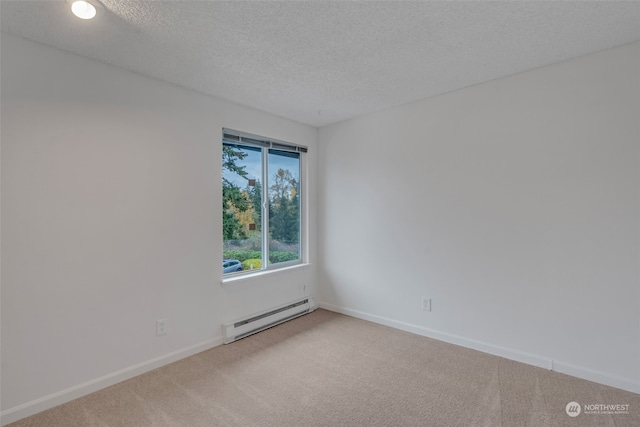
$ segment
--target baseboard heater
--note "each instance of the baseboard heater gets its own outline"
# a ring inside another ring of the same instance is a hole
[[[311,312],[316,309],[315,301],[310,296],[278,307],[251,315],[247,317],[223,324],[224,342],[226,344],[233,342],[258,332]]]

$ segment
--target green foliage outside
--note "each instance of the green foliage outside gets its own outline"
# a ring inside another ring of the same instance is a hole
[[[242,263],[244,270],[261,269],[262,267],[262,263],[261,259],[248,259],[242,262]]]
[[[299,259],[299,257],[297,253],[289,252],[280,252],[274,251],[269,253],[269,257],[270,263],[278,263],[295,260]]]
[[[289,170],[279,169],[273,176],[273,183],[270,188],[269,213],[270,230],[272,239],[288,243],[297,243],[299,240],[299,219],[300,211],[299,206],[300,202],[299,197],[299,184]]]
[[[262,251],[258,250],[262,247],[262,185],[259,180],[250,179],[243,161],[249,154],[237,146],[223,144],[222,168],[223,172],[222,182],[223,186],[223,238],[225,243],[235,241],[241,242],[237,247],[243,250],[227,250],[223,252],[224,259],[236,259],[243,263],[244,269],[250,269],[246,261],[251,261],[255,270],[261,268]],[[267,205],[269,216],[269,239],[269,248],[290,250],[300,242],[300,188],[299,183],[290,171],[280,168],[269,181]],[[300,255],[296,252],[269,250],[269,264],[298,260]],[[243,189],[237,182],[227,178],[234,175],[241,178],[240,182],[246,181],[246,185]]]
[[[248,259],[261,259],[261,252],[257,251],[239,250],[229,250],[223,252],[224,259],[236,259],[242,262]]]
[[[249,203],[242,193],[241,188],[223,177],[223,196],[222,200],[223,222],[223,234],[224,240],[233,240],[246,239],[247,235],[245,230],[236,216],[228,208],[228,204],[232,205],[241,212],[246,211],[249,207]],[[222,168],[232,172],[246,179],[248,174],[245,170],[245,166],[239,166],[236,162],[245,158],[246,154],[240,150],[225,145],[223,148],[223,160]]]
[[[254,259],[261,260],[261,252],[257,251],[237,250],[230,250],[222,252],[224,259],[236,259],[243,263],[243,266],[246,260],[250,260]],[[282,252],[274,251],[270,252],[269,263],[279,263],[299,259],[298,253],[288,252]],[[259,268],[254,265],[254,269]]]

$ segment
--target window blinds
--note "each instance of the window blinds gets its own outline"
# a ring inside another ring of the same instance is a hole
[[[281,151],[302,153],[306,153],[309,149],[307,147],[286,142],[263,137],[223,128],[223,143],[238,144],[260,147],[265,147]]]

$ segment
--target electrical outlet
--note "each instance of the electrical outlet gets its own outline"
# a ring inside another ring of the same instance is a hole
[[[431,298],[422,297],[422,309],[426,311],[431,311]]]
[[[156,321],[156,335],[158,336],[162,336],[167,334],[167,327],[168,319],[160,319]]]

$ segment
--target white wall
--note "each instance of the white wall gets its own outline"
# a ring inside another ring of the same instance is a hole
[[[640,42],[535,70],[345,122],[319,130],[319,208],[320,298],[321,306],[619,387],[640,393],[640,130]],[[421,296],[432,297],[433,312],[421,311]]]
[[[283,303],[316,291],[314,266],[221,286],[221,128],[226,127],[309,146],[309,174],[313,180],[316,173],[316,129],[27,41],[3,34],[1,50],[2,152],[2,410],[5,423],[175,359],[221,343],[221,324],[234,318]],[[316,240],[314,179],[309,192],[312,243]],[[164,337],[155,337],[155,320],[169,318],[169,334]],[[314,261],[315,245],[310,245],[310,258]]]
[[[555,369],[640,392],[640,133],[637,122],[640,115],[640,43],[525,73],[320,129],[320,165],[316,165],[316,129],[3,34],[1,50],[2,356],[2,423],[7,422],[221,342],[221,322],[287,301],[316,290],[315,275],[321,279],[320,297],[326,307],[544,366],[554,364]],[[223,286],[219,285],[221,252],[220,196],[220,128],[227,127],[310,146],[310,178],[320,169],[318,199],[310,185],[311,261],[316,261],[314,241],[319,241],[322,270],[318,275],[314,266]],[[155,337],[155,319],[169,318],[169,335]],[[433,297],[433,312],[420,311],[420,297]],[[316,210],[321,232],[316,234]]]

